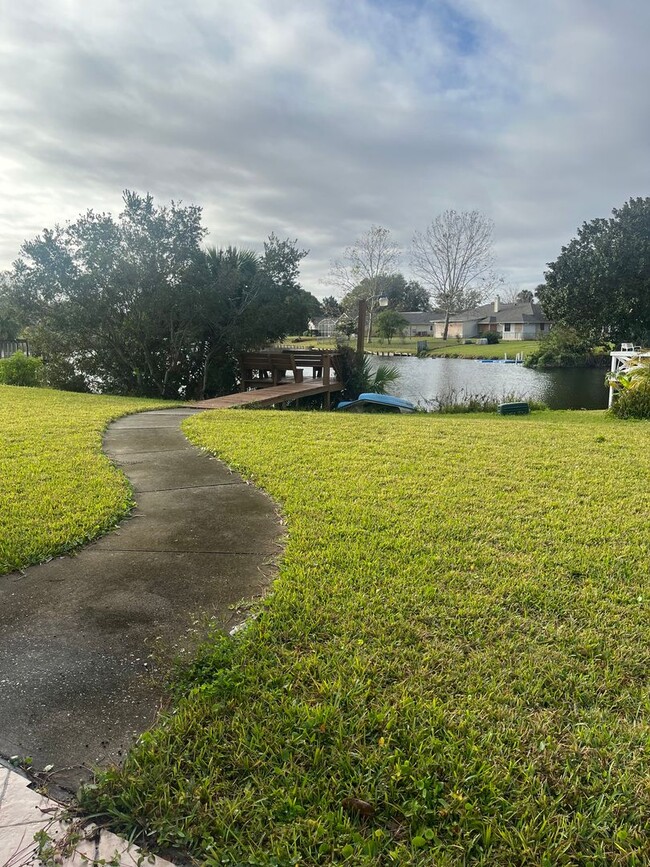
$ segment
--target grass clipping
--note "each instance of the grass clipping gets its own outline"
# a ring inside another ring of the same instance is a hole
[[[650,652],[649,577],[650,454],[647,425],[623,423],[599,413],[546,413],[539,417],[344,416],[325,414],[230,411],[196,416],[183,425],[191,439],[227,460],[278,499],[288,516],[289,538],[280,575],[258,621],[233,638],[215,636],[178,680],[176,707],[133,748],[121,771],[109,771],[87,802],[112,816],[114,825],[169,846],[186,848],[208,864],[305,864],[647,864],[650,860],[647,762]]]

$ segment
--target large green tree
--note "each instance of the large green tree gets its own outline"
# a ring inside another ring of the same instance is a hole
[[[301,287],[299,281],[300,263],[309,251],[299,249],[297,240],[280,239],[272,232],[264,245],[264,250],[260,264],[261,269],[269,276],[278,290],[276,306],[274,310],[274,320],[281,331],[285,333],[299,334],[307,329],[309,320],[317,318],[322,315],[322,305],[316,297]]]
[[[194,354],[189,393],[200,399],[207,394],[224,393],[234,388],[238,353],[261,347],[290,333],[301,333],[307,326],[308,321],[320,307],[318,300],[299,286],[299,262],[307,253],[298,249],[296,241],[280,240],[272,234],[264,245],[262,257],[251,251],[229,247],[225,249],[208,248],[206,256],[209,274],[205,290],[201,293],[200,308],[197,313],[201,337],[199,352]]]
[[[47,335],[50,350],[59,345],[95,387],[118,392],[173,396],[177,395],[188,346],[196,336],[194,312],[205,273],[205,257],[200,245],[205,232],[201,224],[201,208],[173,203],[168,207],[155,207],[152,197],[125,191],[123,211],[117,220],[110,215],[91,211],[62,227],[58,225],[23,245],[11,277],[14,300],[36,335]]]
[[[619,209],[613,209],[610,219],[598,218],[583,224],[576,237],[563,247],[557,260],[549,264],[544,283],[536,291],[547,317],[597,340],[601,339],[641,341],[650,338],[650,198],[631,198]]]
[[[110,215],[90,212],[64,227],[59,226],[24,244],[11,276],[9,297],[49,363],[48,367],[96,389],[168,397],[202,396],[233,389],[237,353],[283,337],[294,327],[305,328],[313,298],[297,282],[299,263],[305,253],[292,242],[270,237],[262,255],[234,249],[204,251],[201,245],[206,230],[201,226],[201,208],[173,203],[165,207],[155,206],[152,197],[125,192],[124,209],[117,220]]]

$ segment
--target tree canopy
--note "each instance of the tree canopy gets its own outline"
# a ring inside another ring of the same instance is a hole
[[[125,191],[124,208],[118,219],[91,211],[63,227],[56,226],[24,245],[9,277],[7,297],[36,346],[61,377],[104,391],[168,397],[197,397],[233,389],[237,352],[259,347],[290,332],[304,330],[316,299],[298,285],[299,263],[306,253],[293,241],[269,237],[262,255],[234,248],[204,250],[201,244],[206,232],[201,223],[201,208],[172,202],[170,206],[155,206],[152,196]]]
[[[0,341],[8,341],[15,340],[19,335],[21,328],[20,322],[10,295],[10,286],[9,275],[6,273],[0,273]]]
[[[414,232],[411,249],[411,268],[428,289],[435,306],[447,313],[443,336],[446,340],[450,313],[469,308],[479,303],[487,292],[486,280],[489,284],[494,279],[491,271],[493,263],[492,242],[493,223],[489,218],[477,211],[465,212],[447,210],[435,218],[426,228],[424,232]]]
[[[385,297],[388,301],[388,308],[392,311],[400,312],[426,310],[430,309],[428,293],[421,284],[416,281],[407,281],[400,272],[390,274],[380,275],[373,281],[365,278],[342,298],[341,305],[343,310],[353,322],[357,321],[359,301],[363,299],[367,301],[368,309],[373,315],[379,308],[379,299]]]
[[[321,307],[322,315],[336,318],[340,316],[343,311],[341,304],[334,296],[327,296],[321,300]]]
[[[605,338],[615,341],[646,341],[650,336],[650,198],[632,198],[619,209],[613,209],[610,219],[598,218],[583,224],[576,237],[563,247],[557,260],[548,264],[544,283],[536,291],[547,317],[597,340]]]
[[[426,289],[417,281],[407,281],[402,273],[396,272],[389,274],[378,276],[373,283],[367,278],[363,279],[352,291],[345,296],[342,302],[344,309],[349,311],[351,305],[357,303],[360,298],[373,299],[376,305],[378,298],[385,297],[390,308],[401,312],[410,311],[423,311],[430,310],[429,295]]]
[[[399,262],[401,254],[400,248],[393,240],[389,229],[377,225],[373,225],[350,246],[346,248],[343,259],[333,262],[330,271],[329,282],[339,287],[345,294],[345,298],[356,300],[356,305],[360,299],[366,299],[368,315],[367,324],[368,340],[372,332],[373,317],[380,295],[380,281],[393,273]],[[348,313],[348,307],[343,301],[344,310]]]
[[[533,302],[534,298],[534,294],[532,290],[523,289],[516,294],[515,301],[517,303]]]
[[[397,334],[401,334],[403,330],[408,324],[407,320],[396,310],[387,309],[379,314],[376,319],[376,329],[379,336],[387,339],[389,344],[393,336]]]

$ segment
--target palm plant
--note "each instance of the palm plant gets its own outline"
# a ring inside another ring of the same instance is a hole
[[[650,357],[637,357],[625,369],[608,375],[607,382],[615,391],[616,399],[612,405],[612,412],[620,418],[650,418]]]
[[[645,383],[650,383],[650,358],[646,357],[638,357],[632,360],[630,364],[621,370],[613,373],[608,373],[606,377],[606,384],[611,387],[617,392],[621,392],[641,386]]]
[[[377,368],[374,374],[370,373],[368,391],[381,394],[385,394],[388,386],[392,385],[398,381],[400,377],[399,370],[395,367],[389,365],[381,364]],[[366,355],[364,358],[368,358]]]
[[[347,400],[356,400],[360,394],[366,392],[385,394],[389,386],[397,382],[400,377],[398,369],[392,366],[381,364],[373,372],[370,356],[366,355],[359,357],[348,347],[339,347],[342,354],[341,358],[342,376],[344,386],[342,397]]]

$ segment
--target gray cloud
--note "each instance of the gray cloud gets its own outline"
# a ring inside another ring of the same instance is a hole
[[[296,238],[312,251],[303,268],[304,284],[320,295],[330,291],[318,281],[327,274],[328,263],[372,223],[388,226],[405,247],[413,233],[446,207],[481,209],[494,218],[498,261],[510,282],[533,287],[582,220],[604,215],[631,196],[648,193],[650,124],[644,93],[650,65],[644,42],[650,23],[650,10],[642,1],[624,0],[614,7],[603,0],[555,0],[534,6],[511,0],[459,0],[453,8],[432,2],[301,0],[237,0],[174,2],[167,0],[51,0],[3,6],[0,37],[0,268],[10,265],[24,239],[87,209],[119,211],[122,188],[131,188],[202,205],[213,243],[258,246],[269,231]]]

